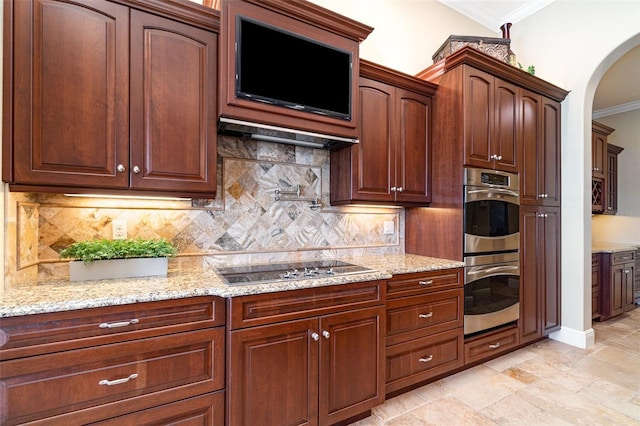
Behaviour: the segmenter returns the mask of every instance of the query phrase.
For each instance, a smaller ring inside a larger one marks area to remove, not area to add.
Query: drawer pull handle
[[[496,349],[500,347],[500,342],[498,342],[494,344],[490,344],[487,346],[491,349]]]
[[[432,361],[433,357],[433,355],[428,355],[430,356],[426,357],[419,358],[419,362],[424,363],[426,363]]]
[[[419,285],[424,286],[428,285],[433,284],[434,280],[429,280],[427,281],[419,281]]]
[[[110,386],[122,384],[127,382],[138,377],[138,373],[134,373],[129,376],[128,377],[114,380],[102,380],[97,384],[102,385]]]
[[[98,328],[115,328],[127,326],[139,323],[139,319],[131,319],[133,320],[119,322],[107,323],[101,323]]]
[[[420,316],[418,317],[424,319],[429,318],[433,316],[433,312],[430,312],[426,314],[421,314],[417,315]]]

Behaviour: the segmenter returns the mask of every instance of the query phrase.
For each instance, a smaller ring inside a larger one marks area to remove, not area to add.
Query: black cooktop
[[[366,267],[337,260],[320,260],[318,261],[287,263],[279,263],[267,265],[255,265],[232,267],[218,268],[217,271],[229,285],[253,284],[265,282],[277,282],[306,279],[323,278],[342,275],[372,272],[375,270]]]

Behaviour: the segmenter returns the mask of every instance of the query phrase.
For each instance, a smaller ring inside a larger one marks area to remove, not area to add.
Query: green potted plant
[[[173,245],[164,239],[154,240],[132,239],[116,240],[96,239],[92,240],[75,242],[60,252],[61,258],[73,259],[69,264],[71,281],[94,280],[98,279],[152,276],[167,276],[168,258],[176,255],[177,251]]]

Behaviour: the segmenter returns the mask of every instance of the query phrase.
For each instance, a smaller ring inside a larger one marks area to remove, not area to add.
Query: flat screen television
[[[236,23],[236,78],[235,93],[237,97],[345,120],[351,120],[352,84],[352,53],[339,49],[282,29],[278,28],[238,15]]]

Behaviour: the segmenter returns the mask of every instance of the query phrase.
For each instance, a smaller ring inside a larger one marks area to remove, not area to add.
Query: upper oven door
[[[510,189],[481,186],[465,186],[464,222],[465,232],[464,251],[466,255],[470,254],[487,253],[501,251],[518,250],[519,246],[519,193]]]

